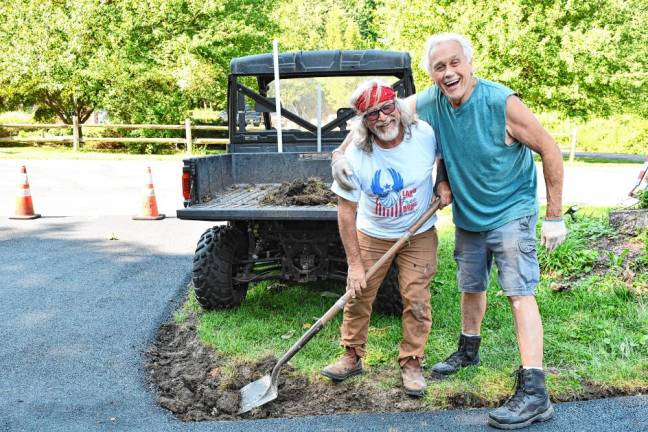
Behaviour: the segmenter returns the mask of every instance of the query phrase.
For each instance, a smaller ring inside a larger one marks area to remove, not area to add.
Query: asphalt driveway
[[[92,430],[125,431],[358,431],[485,430],[486,410],[465,410],[441,412],[353,415],[231,422],[182,423],[155,404],[155,396],[148,384],[143,366],[143,355],[159,327],[183,299],[196,240],[209,223],[180,221],[174,218],[152,222],[130,220],[131,207],[109,212],[110,217],[76,211],[83,208],[83,186],[67,189],[70,205],[49,213],[37,195],[34,204],[46,217],[31,221],[12,221],[0,212],[0,431],[85,431]],[[580,403],[558,404],[556,419],[528,430],[567,431],[648,431],[648,395]],[[110,186],[102,185],[104,193],[110,194]]]

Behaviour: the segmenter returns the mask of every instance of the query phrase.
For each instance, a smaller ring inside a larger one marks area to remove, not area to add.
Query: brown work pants
[[[438,240],[436,230],[432,229],[412,237],[397,254],[395,258],[399,271],[399,285],[403,302],[402,325],[402,339],[399,352],[399,362],[402,366],[410,357],[423,358],[424,349],[431,327],[431,310],[429,284],[436,271]],[[360,357],[364,357],[372,306],[379,288],[391,265],[390,260],[367,281],[367,287],[345,304],[341,332],[341,345],[354,348]],[[397,240],[388,240],[371,237],[358,231],[357,235],[365,271],[378,261]]]

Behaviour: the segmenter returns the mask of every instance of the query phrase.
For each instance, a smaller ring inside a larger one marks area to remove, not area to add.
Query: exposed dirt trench
[[[146,366],[152,383],[157,390],[161,406],[171,411],[182,420],[231,420],[243,418],[253,419],[362,412],[380,412],[421,410],[425,407],[421,401],[407,397],[399,388],[385,390],[354,379],[338,385],[320,382],[313,382],[293,370],[289,364],[283,367],[279,376],[279,395],[276,400],[240,416],[235,414],[238,409],[240,394],[240,388],[270,372],[278,359],[271,357],[265,358],[256,363],[235,363],[201,344],[197,339],[195,325],[190,321],[184,324],[168,323],[163,325],[154,344],[146,354],[147,360]]]
[[[273,357],[264,358],[255,363],[234,362],[228,358],[203,345],[198,341],[194,324],[191,320],[181,324],[170,322],[161,326],[157,339],[146,354],[146,368],[149,373],[151,384],[158,395],[160,405],[171,411],[180,419],[186,421],[255,419],[368,412],[389,412],[426,411],[432,409],[421,400],[407,397],[398,386],[386,389],[373,384],[379,380],[354,378],[341,384],[310,380],[292,369],[289,364],[283,367],[279,376],[279,394],[277,399],[242,415],[236,415],[240,400],[240,388],[270,373],[277,359]],[[556,402],[597,399],[616,396],[648,393],[648,387],[628,390],[621,388],[604,387],[594,382],[584,381],[581,393],[551,398]],[[490,401],[473,392],[460,392],[448,395],[447,402],[450,408],[493,407],[500,404],[505,400]],[[394,370],[390,381],[398,383],[397,371]],[[434,387],[434,378],[427,373],[430,388]],[[386,378],[384,369],[380,378]],[[371,378],[372,370],[365,373]],[[550,368],[547,373],[555,373]]]

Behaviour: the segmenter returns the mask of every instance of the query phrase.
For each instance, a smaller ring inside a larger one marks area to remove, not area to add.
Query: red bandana
[[[382,102],[394,99],[396,95],[394,91],[391,87],[386,86],[374,85],[361,94],[356,101],[355,106],[356,110],[361,113],[374,106]]]

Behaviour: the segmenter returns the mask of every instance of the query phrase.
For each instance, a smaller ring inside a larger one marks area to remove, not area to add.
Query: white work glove
[[[541,231],[541,245],[545,246],[548,251],[554,250],[559,244],[565,240],[567,234],[567,230],[563,219],[557,220],[547,220],[545,219],[542,224]]]
[[[356,189],[351,179],[354,173],[353,169],[348,161],[344,155],[345,154],[341,154],[332,161],[331,166],[332,174],[334,179],[342,189],[349,191]]]

